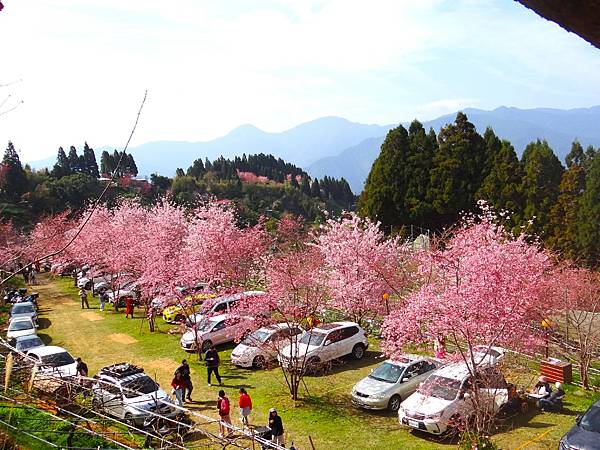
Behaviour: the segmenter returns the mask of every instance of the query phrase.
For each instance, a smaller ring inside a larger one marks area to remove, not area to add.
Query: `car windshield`
[[[16,346],[17,350],[21,351],[25,351],[34,347],[42,346],[44,345],[40,338],[36,336],[36,337],[32,339],[22,340],[18,342],[17,342]]]
[[[12,310],[12,314],[22,314],[31,313],[35,312],[33,305],[15,305]]]
[[[72,357],[67,351],[63,352],[42,356],[42,363],[47,365],[54,366],[62,366],[71,364],[76,363]]]
[[[159,389],[158,385],[153,379],[146,375],[144,375],[127,382],[123,383],[123,391],[126,397],[129,398],[137,397],[141,394],[149,394],[155,392]]]
[[[403,372],[405,368],[404,366],[395,365],[388,362],[384,362],[384,363],[377,367],[369,376],[369,378],[389,383],[396,383],[399,379]]]
[[[20,320],[18,321],[13,321],[11,322],[9,327],[9,331],[21,331],[31,329],[33,328],[33,325],[31,321],[27,320]]]
[[[300,340],[300,343],[312,346],[320,346],[323,341],[326,335],[325,333],[318,332],[314,331],[310,331],[305,334],[304,334]]]
[[[261,330],[257,330],[244,339],[241,343],[247,346],[257,346],[263,343],[270,337],[271,333]]]
[[[198,324],[197,329],[198,332],[205,332],[209,331],[215,326],[216,322],[212,320],[207,320]]]
[[[431,375],[419,390],[421,394],[446,400],[452,400],[456,398],[459,392],[461,383],[460,380],[452,379],[435,375]]]
[[[587,431],[593,432],[600,433],[600,406],[596,406],[594,405],[584,414],[580,420],[579,425],[582,428]]]

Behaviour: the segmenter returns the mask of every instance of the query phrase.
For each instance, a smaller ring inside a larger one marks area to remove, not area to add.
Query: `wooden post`
[[[308,436],[310,444],[312,448],[312,450],[316,450],[316,449],[313,442],[312,438],[310,435]]]

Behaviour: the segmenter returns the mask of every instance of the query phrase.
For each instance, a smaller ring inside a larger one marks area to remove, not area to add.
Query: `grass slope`
[[[349,392],[355,383],[370,372],[382,360],[375,341],[362,361],[345,360],[328,375],[305,378],[308,392],[302,392],[303,400],[295,403],[291,401],[280,370],[256,371],[237,368],[228,363],[233,345],[220,348],[224,388],[233,403],[232,418],[237,419],[237,390],[242,386],[247,388],[253,400],[254,408],[250,422],[263,425],[267,422],[268,408],[276,406],[283,419],[288,446],[292,440],[300,449],[310,449],[307,435],[311,435],[317,449],[435,449],[454,448],[455,444],[439,441],[432,437],[400,429],[395,415],[357,410],[351,406]],[[207,387],[205,366],[193,355],[188,354],[179,348],[179,335],[167,334],[171,326],[157,319],[157,332],[150,333],[142,311],[137,311],[134,320],[125,319],[123,312],[99,311],[97,298],[90,298],[90,310],[81,311],[72,279],[51,278],[44,275],[36,288],[40,293],[42,315],[40,335],[49,343],[66,347],[74,356],[81,356],[88,364],[91,374],[95,374],[100,367],[122,361],[130,361],[142,366],[164,387],[168,387],[174,370],[184,357],[190,362],[195,388],[193,394],[195,402],[188,406],[205,414],[216,417],[215,409],[218,386]],[[532,413],[511,429],[498,434],[493,438],[501,448],[537,450],[556,448],[560,437],[572,426],[575,416],[593,402],[596,397],[577,388],[567,387],[567,414]]]

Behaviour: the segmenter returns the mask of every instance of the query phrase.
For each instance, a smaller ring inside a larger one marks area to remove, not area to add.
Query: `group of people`
[[[549,382],[548,378],[544,376],[540,376],[537,383],[534,388],[534,394],[539,398],[538,403],[539,408],[543,411],[550,410],[555,410],[561,407],[565,396],[565,392],[562,387],[562,384],[557,380],[554,385],[555,390],[553,390]]]
[[[129,296],[125,298],[125,318],[133,318],[134,312],[134,307],[135,303],[133,297]],[[81,302],[81,309],[86,309],[84,308],[90,309],[87,291],[84,287],[80,287],[78,295]],[[109,302],[108,292],[105,290],[99,294],[99,307],[100,311],[104,311],[105,304]]]
[[[188,362],[184,359],[179,367],[175,370],[173,379],[171,385],[178,405],[182,407],[185,401],[192,402],[191,394],[193,390],[193,386],[190,368]],[[226,437],[231,433],[228,429],[232,427],[231,416],[230,418],[231,403],[224,390],[222,389],[218,391],[217,410],[219,415],[220,437]],[[282,421],[275,408],[269,409],[269,425],[271,441],[282,446],[285,445],[284,440],[284,431]],[[221,386],[222,380],[218,370],[220,359],[215,347],[211,345],[204,355],[207,371],[208,386],[211,386],[211,376],[213,373]],[[252,401],[247,391],[243,387],[239,389],[239,398],[240,418],[241,422],[244,427],[249,427],[249,417],[252,411]]]
[[[39,263],[30,264],[24,267],[22,263],[18,263],[18,270],[23,276],[25,284],[32,285],[37,284],[37,274],[40,270]]]

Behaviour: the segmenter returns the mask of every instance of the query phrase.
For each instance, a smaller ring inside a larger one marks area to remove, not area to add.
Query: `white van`
[[[502,374],[495,366],[495,361],[488,359],[477,366],[477,376],[473,377],[467,364],[463,362],[457,362],[441,368],[432,373],[416,392],[410,396],[402,403],[398,412],[400,425],[406,427],[423,431],[437,435],[443,434],[462,423],[470,421],[473,417],[474,409],[473,402],[469,400],[473,393],[473,389],[478,389],[478,394],[491,413],[496,413],[499,409],[508,399],[507,383]]]

